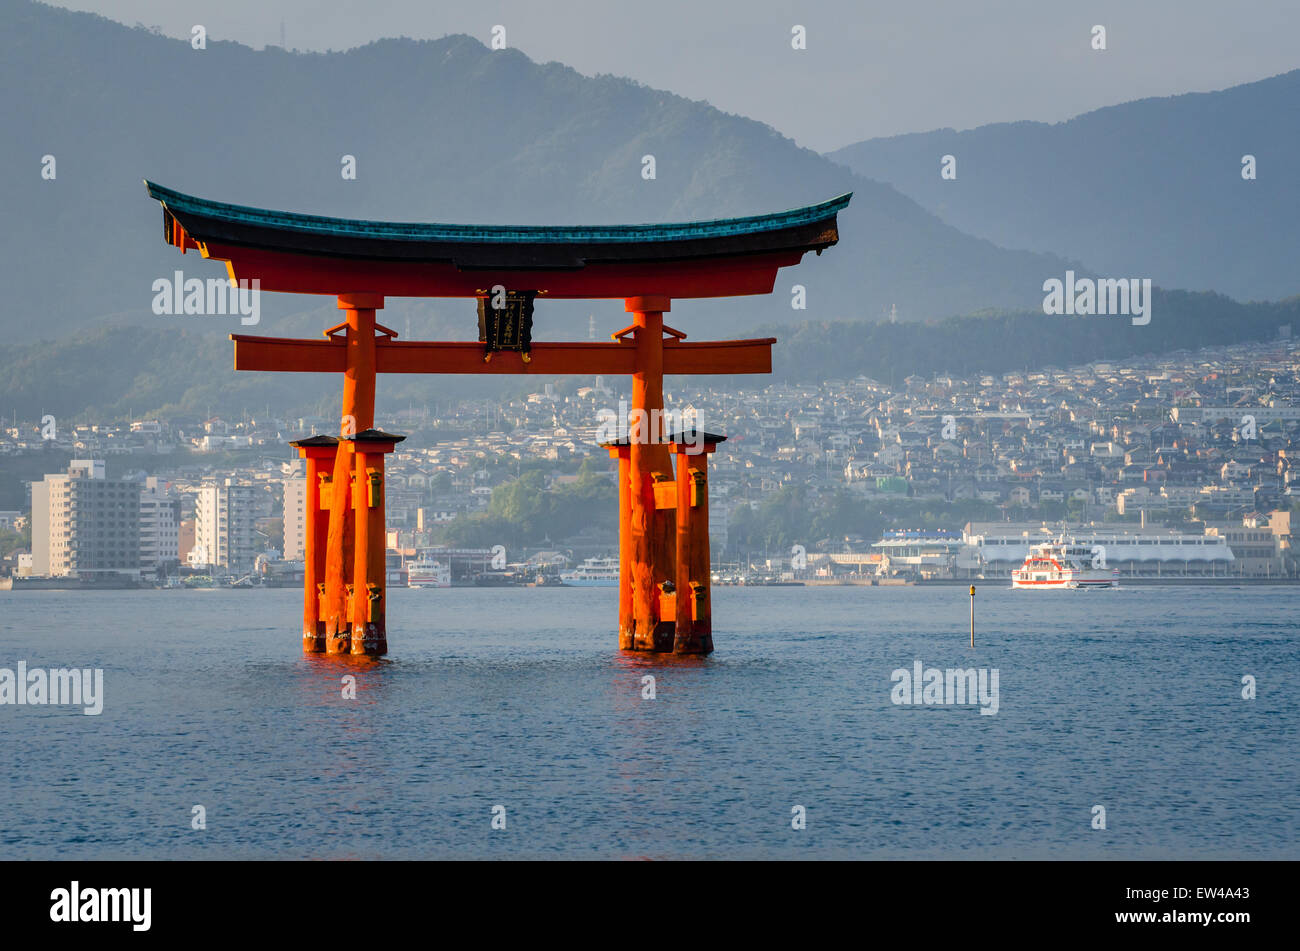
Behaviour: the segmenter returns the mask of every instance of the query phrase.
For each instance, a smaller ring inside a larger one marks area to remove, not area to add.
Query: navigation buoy
[[[974,639],[975,633],[975,599],[976,589],[974,585],[970,585],[970,593],[971,602],[970,612],[970,647],[974,649],[975,645]]]

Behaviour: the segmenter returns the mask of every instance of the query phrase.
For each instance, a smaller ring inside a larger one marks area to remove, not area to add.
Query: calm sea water
[[[297,632],[301,596],[295,591],[0,593],[0,667],[103,667],[106,701],[98,718],[70,708],[0,706],[0,858],[734,857],[1025,858],[1298,857],[1300,588],[1133,588],[1099,592],[1018,592],[990,585],[979,588],[976,650],[967,648],[969,598],[964,588],[717,588],[717,653],[704,661],[622,656],[616,649],[613,589],[459,589],[391,592],[389,658],[357,665],[301,655]],[[1000,710],[990,717],[973,706],[904,706],[891,703],[891,671],[924,665],[998,668]],[[1243,701],[1241,678],[1256,676],[1259,697]],[[344,673],[357,676],[356,700],[341,697]],[[193,805],[205,806],[207,829],[191,830]],[[490,828],[494,805],[506,806],[506,830]],[[1093,806],[1105,806],[1107,829],[1092,829]],[[641,699],[645,674],[656,677],[656,699]],[[795,805],[806,807],[806,829],[791,829]]]

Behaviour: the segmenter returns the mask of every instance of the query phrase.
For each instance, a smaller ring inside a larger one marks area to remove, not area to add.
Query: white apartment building
[[[283,485],[283,513],[284,547],[283,557],[287,561],[303,561],[305,557],[306,481],[305,475],[285,479]]]
[[[141,484],[131,480],[107,480],[103,460],[72,460],[66,473],[46,475],[44,479],[32,483],[33,531],[32,574],[57,577],[85,577],[120,574],[138,576],[141,562],[140,505]]]
[[[256,511],[255,485],[237,483],[228,478],[219,483],[211,482],[199,487],[195,505],[195,546],[189,557],[189,563],[196,568],[204,565],[221,569],[231,574],[239,574],[251,570],[256,556],[260,551],[255,533]]]
[[[1254,418],[1258,427],[1274,421],[1291,422],[1300,420],[1300,406],[1283,405],[1275,406],[1245,406],[1173,407],[1170,412],[1171,419],[1177,423],[1199,422],[1203,423],[1228,422],[1239,423],[1243,417],[1248,415]]]
[[[141,488],[140,503],[140,568],[145,571],[153,571],[163,566],[178,562],[179,555],[180,499],[155,477],[147,477]]]

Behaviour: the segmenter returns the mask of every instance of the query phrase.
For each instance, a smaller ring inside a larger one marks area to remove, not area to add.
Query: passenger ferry
[[[451,587],[451,578],[450,565],[439,561],[426,554],[417,557],[415,561],[409,563],[407,567],[407,587],[412,588],[442,588]]]
[[[1091,547],[1059,540],[1033,546],[1023,565],[1011,573],[1013,588],[1108,588],[1118,586],[1119,569],[1110,570],[1096,565],[1096,558]]]
[[[560,579],[566,585],[604,587],[617,587],[619,582],[619,564],[617,558],[605,557],[603,558],[589,558],[576,568],[560,573]]]

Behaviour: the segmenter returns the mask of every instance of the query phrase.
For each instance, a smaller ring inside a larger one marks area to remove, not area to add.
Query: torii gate
[[[195,198],[146,181],[147,193],[162,204],[165,241],[226,263],[230,279],[267,291],[335,296],[346,319],[317,341],[235,335],[235,370],[343,373],[344,379],[340,436],[317,435],[294,442],[307,467],[303,645],[306,652],[365,655],[386,654],[383,459],[405,437],[374,430],[376,373],[630,374],[633,379],[631,417],[655,421],[648,427],[632,426],[629,439],[606,446],[619,463],[620,549],[620,649],[698,654],[712,651],[706,461],[722,435],[662,432],[664,374],[770,373],[773,338],[686,343],[684,334],[663,325],[673,299],[771,293],[779,268],[797,264],[808,250],[820,252],[838,241],[837,217],[852,195],[773,215],[662,225],[519,227],[374,222],[280,212]],[[376,312],[390,296],[478,298],[481,342],[398,342],[396,333],[376,323]],[[634,322],[607,342],[529,343],[533,299],[622,299]]]

